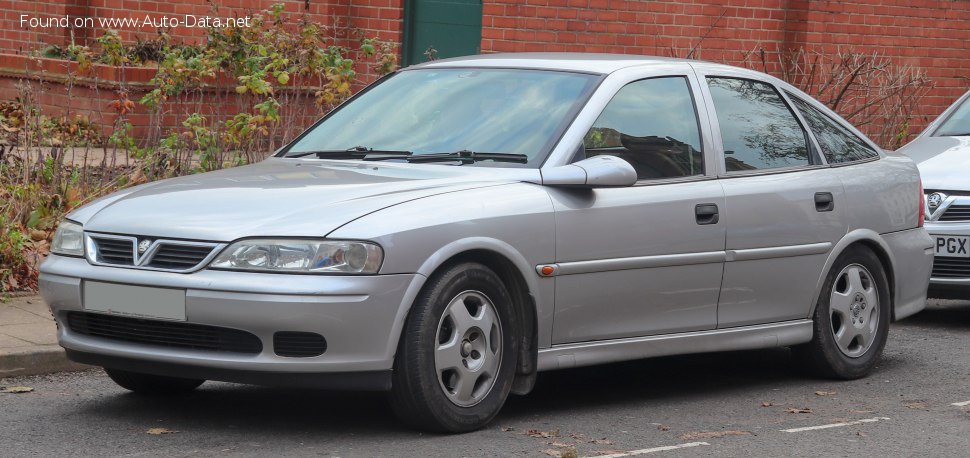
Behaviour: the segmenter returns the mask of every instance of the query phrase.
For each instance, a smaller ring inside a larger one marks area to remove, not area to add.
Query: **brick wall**
[[[322,2],[315,0],[213,0],[214,7],[202,0],[147,1],[143,0],[42,0],[36,1],[0,0],[0,100],[11,100],[24,95],[26,86],[44,114],[51,116],[84,116],[103,126],[107,134],[116,117],[108,108],[118,97],[118,82],[123,81],[131,99],[138,100],[145,94],[155,70],[148,68],[127,68],[123,77],[112,67],[97,65],[93,74],[81,74],[70,90],[61,83],[70,67],[75,74],[79,73],[75,65],[60,61],[28,59],[24,57],[51,44],[62,46],[72,43],[96,46],[96,39],[104,34],[104,28],[22,27],[20,14],[43,18],[78,17],[144,19],[147,14],[155,19],[189,14],[197,16],[226,17],[242,17],[269,9],[274,4],[283,2],[285,14],[294,19],[307,14],[310,20],[331,27],[335,43],[353,48],[359,36],[374,37],[400,43],[402,30],[402,0],[339,0]],[[310,124],[321,115],[313,104],[304,103],[299,106],[284,106],[283,111],[306,112],[298,126],[281,126],[288,131],[283,136],[291,139],[297,132],[290,131]],[[149,131],[150,119],[147,108],[139,105],[127,120],[133,125],[135,136],[141,138]],[[204,28],[179,27],[167,31],[176,41],[199,43],[207,33]],[[125,41],[157,37],[157,30],[151,27],[117,29]],[[239,108],[237,103],[207,104],[204,108],[215,118],[220,113],[236,113]],[[358,61],[357,70],[365,83],[375,79],[370,63]],[[161,126],[179,126],[184,116],[174,114],[161,118]]]
[[[263,11],[278,3],[285,4],[285,13],[294,16],[307,12],[311,20],[335,28],[335,35],[346,37],[348,27],[360,29],[369,35],[400,42],[402,23],[402,0],[172,0],[164,1],[142,0],[0,0],[0,52],[26,53],[48,44],[64,45],[70,43],[72,35],[77,44],[90,44],[103,33],[103,27],[85,28],[33,28],[21,24],[21,15],[43,18],[75,17],[108,18],[136,18],[141,20],[148,16],[154,19],[187,15],[221,17],[244,17],[256,12]],[[169,34],[179,40],[197,41],[206,34],[204,28],[179,27],[170,30]],[[152,38],[157,30],[150,26],[137,28],[122,26],[117,28],[127,40]]]
[[[485,0],[482,52],[548,51],[605,52],[673,56],[684,56],[696,47],[694,58],[739,64],[744,53],[763,48],[770,53],[801,47],[828,53],[850,49],[862,52],[877,52],[893,58],[894,63],[923,68],[936,86],[923,101],[911,132],[916,133],[970,87],[970,2],[929,0],[868,0],[846,1],[807,0],[637,1],[611,0]]]
[[[924,68],[935,85],[919,110],[913,130],[914,134],[967,89],[970,72],[970,2],[963,0],[854,0],[850,1],[802,0],[686,0],[676,1],[588,0],[484,0],[482,52],[543,51],[605,52],[683,56],[695,49],[694,58],[738,64],[745,52],[762,49],[770,53],[796,48],[832,52],[841,49],[885,54],[897,64]],[[48,44],[65,44],[71,40],[71,29],[33,29],[20,27],[19,14],[97,17],[137,17],[187,14],[234,17],[269,8],[273,4],[282,1],[288,14],[301,14],[306,7],[311,19],[334,28],[339,44],[349,44],[351,29],[399,43],[402,37],[404,0],[211,0],[180,0],[155,1],[143,0],[0,0],[0,53],[25,53]],[[203,29],[174,29],[169,33],[179,39],[198,40],[204,33]],[[86,42],[101,35],[101,30],[73,30],[75,42]],[[127,39],[153,37],[155,30],[122,30]],[[358,67],[369,81],[366,67]]]

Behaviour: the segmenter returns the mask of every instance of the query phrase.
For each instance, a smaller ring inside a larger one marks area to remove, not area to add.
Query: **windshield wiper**
[[[358,159],[368,161],[374,161],[396,159],[405,159],[411,156],[412,152],[408,151],[390,150],[378,150],[362,146],[358,146],[345,150],[327,150],[303,152],[283,156],[289,158],[296,158],[314,155],[318,158],[323,159]]]
[[[489,160],[499,162],[528,163],[529,159],[527,155],[511,153],[500,153],[478,152],[467,150],[455,151],[457,152],[445,153],[419,154],[408,157],[407,161],[413,163],[428,162],[451,161],[458,161],[462,163],[470,163]]]

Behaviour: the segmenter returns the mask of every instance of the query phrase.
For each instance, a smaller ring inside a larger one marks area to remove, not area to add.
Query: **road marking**
[[[640,455],[658,452],[701,446],[709,446],[710,444],[706,442],[692,442],[676,445],[664,446],[646,449],[635,450],[621,453],[597,456],[597,458],[616,458]]]
[[[874,417],[876,418],[865,419],[853,421],[829,424],[825,425],[813,426],[788,429],[779,431],[783,432],[791,433],[807,431],[825,429],[839,427],[856,425],[881,421],[890,420],[888,417]]]
[[[962,401],[964,402],[960,402],[952,403],[951,405],[955,406],[962,407],[970,405],[970,401]]]

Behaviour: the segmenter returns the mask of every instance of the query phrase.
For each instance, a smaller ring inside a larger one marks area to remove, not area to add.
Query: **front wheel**
[[[414,304],[405,324],[396,357],[391,395],[391,404],[401,421],[419,429],[438,432],[466,432],[482,428],[500,411],[510,391],[516,363],[518,339],[514,338],[517,332],[511,296],[499,277],[487,266],[470,262],[455,265],[432,277]]]
[[[886,272],[880,260],[871,250],[861,247],[852,247],[839,256],[827,276],[814,313],[814,333],[812,341],[794,349],[810,370],[821,376],[840,379],[856,379],[869,374],[878,360],[887,341],[892,302]]]

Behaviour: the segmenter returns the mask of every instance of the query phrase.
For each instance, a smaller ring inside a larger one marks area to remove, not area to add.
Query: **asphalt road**
[[[463,435],[442,436],[416,433],[397,425],[381,394],[355,394],[273,389],[210,382],[188,397],[149,400],[124,392],[99,371],[0,380],[0,386],[29,386],[35,391],[21,394],[0,394],[0,456],[487,456],[504,455],[547,456],[574,450],[581,456],[647,450],[670,446],[685,447],[651,452],[648,456],[967,456],[970,452],[970,406],[955,406],[970,399],[970,302],[933,302],[925,312],[893,326],[883,360],[872,377],[850,382],[819,380],[802,375],[786,349],[674,357],[541,374],[536,390],[527,397],[512,397],[496,421],[485,430]],[[848,425],[788,432],[783,430],[848,423]],[[149,428],[166,428],[174,433],[159,435],[148,434]]]

